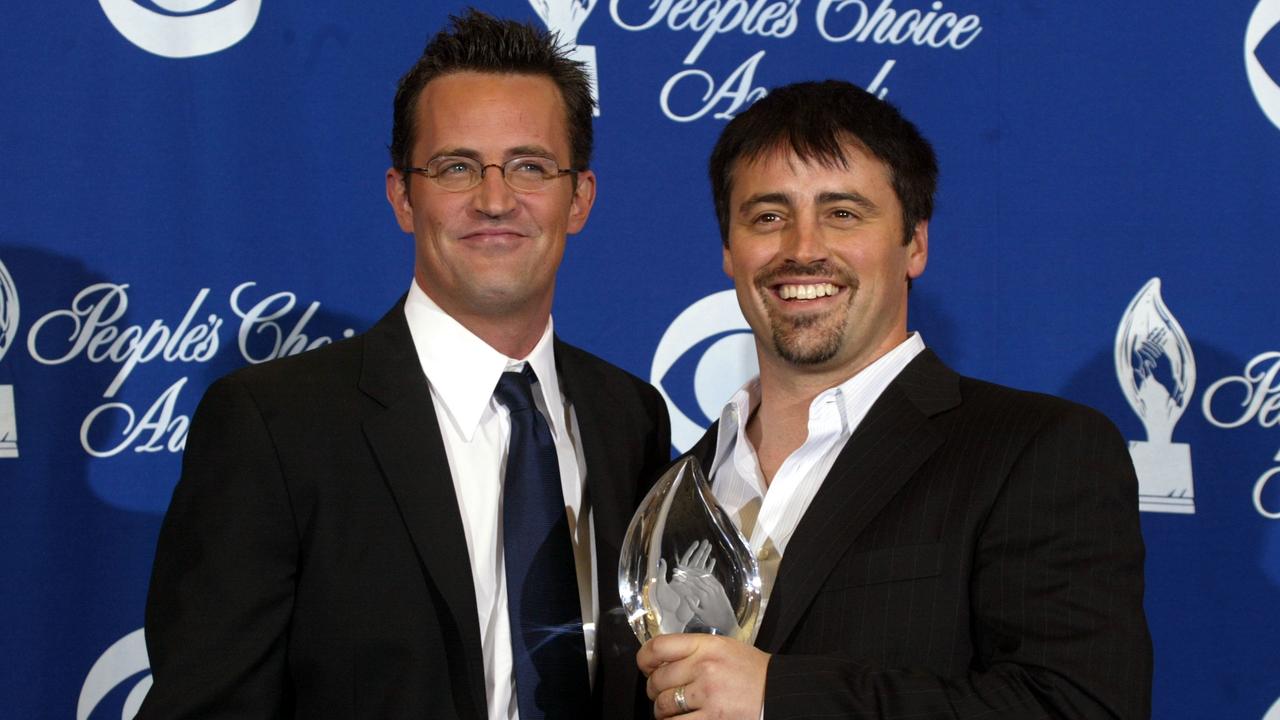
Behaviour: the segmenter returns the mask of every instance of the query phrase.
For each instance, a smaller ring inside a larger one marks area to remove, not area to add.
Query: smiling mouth
[[[773,290],[779,298],[785,301],[796,301],[803,302],[833,296],[843,291],[844,287],[827,282],[823,283],[797,284],[791,283],[776,285]]]
[[[464,237],[471,238],[502,237],[523,237],[527,234],[511,228],[486,228],[484,229],[475,231],[464,235]]]

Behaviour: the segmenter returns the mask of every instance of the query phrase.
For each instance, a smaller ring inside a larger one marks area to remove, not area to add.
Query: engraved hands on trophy
[[[662,634],[708,631],[736,636],[740,634],[740,628],[724,587],[713,574],[716,560],[710,557],[712,547],[709,541],[701,540],[691,545],[679,559],[669,581],[666,560],[660,559],[657,563],[658,573],[654,583],[654,600],[663,609],[661,627]]]
[[[643,643],[657,635],[677,633],[706,633],[724,635],[746,642],[752,641],[760,609],[760,579],[758,562],[742,535],[715,498],[701,468],[693,458],[687,457],[676,462],[657,482],[635,512],[624,541],[619,568],[619,589],[623,607],[638,639]]]
[[[530,4],[540,18],[552,32],[558,33],[561,44],[570,46],[576,45],[579,30],[593,9],[598,0],[529,0]]]

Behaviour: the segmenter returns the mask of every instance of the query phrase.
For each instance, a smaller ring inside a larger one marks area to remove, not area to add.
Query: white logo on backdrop
[[[1223,429],[1236,429],[1254,420],[1263,428],[1280,427],[1280,352],[1271,351],[1258,354],[1247,363],[1242,374],[1223,377],[1208,387],[1202,396],[1202,409],[1207,420],[1216,427]],[[1280,475],[1280,465],[1265,472],[1256,480],[1253,491],[1253,501],[1256,511],[1270,519],[1280,519],[1280,510],[1269,510],[1264,506],[1263,495],[1269,482]],[[1219,407],[1236,408],[1237,416],[1224,419],[1214,409],[1215,404]],[[1224,394],[1225,400],[1214,403],[1220,392]],[[1232,401],[1238,391],[1240,400],[1233,405]],[[1280,451],[1273,459],[1280,463]]]
[[[1280,699],[1277,699],[1262,719],[1263,720],[1280,720]]]
[[[17,334],[19,318],[19,306],[16,285],[4,264],[0,261],[0,362],[13,344]],[[14,386],[0,383],[0,458],[18,458],[16,410],[14,396]]]
[[[113,26],[130,42],[152,54],[170,58],[187,58],[211,54],[227,49],[244,39],[252,29],[258,17],[262,0],[234,0],[222,7],[203,12],[218,0],[151,0],[157,6],[173,14],[160,13],[140,5],[134,0],[99,0],[102,9]]]
[[[667,377],[669,370],[689,351],[704,341],[719,336],[703,353],[698,360],[693,376],[694,392],[699,410],[708,418],[717,418],[724,404],[739,387],[759,373],[753,337],[739,307],[734,290],[726,290],[705,297],[695,302],[678,315],[668,328],[659,342],[651,365],[650,382],[659,390],[667,404],[671,418],[673,444],[679,452],[684,452],[694,445],[704,432],[706,424],[690,417],[673,402],[667,387],[675,378]]]
[[[149,661],[145,645],[144,630],[140,628],[123,637],[106,650],[94,664],[86,676],[78,701],[76,715],[77,720],[87,720],[104,698],[116,688],[149,669]],[[149,673],[139,679],[126,696],[120,714],[121,720],[132,720],[139,710],[146,695],[153,683],[153,676]]]
[[[1140,484],[1140,510],[1152,512],[1195,513],[1189,444],[1171,442],[1172,432],[1190,402],[1196,379],[1195,359],[1187,336],[1162,299],[1159,278],[1152,278],[1137,293],[1124,313],[1115,338],[1115,369],[1124,395],[1146,429],[1147,441],[1130,441],[1129,446]]]
[[[101,396],[106,400],[114,399],[135,371],[151,362],[193,364],[211,362],[221,347],[220,331],[225,320],[218,313],[206,310],[211,290],[200,289],[176,324],[157,318],[149,323],[125,324],[130,303],[129,284],[104,282],[90,285],[75,295],[68,307],[52,311],[36,319],[27,333],[28,354],[41,365],[56,366],[79,360],[118,366],[115,375]],[[130,448],[134,453],[180,452],[184,447],[190,417],[178,413],[178,399],[189,378],[179,377],[142,411],[124,401],[105,402],[89,412],[81,424],[80,441],[85,452],[97,458],[113,457]],[[296,320],[289,322],[291,313],[302,304],[293,292],[280,291],[255,300],[250,295],[260,295],[255,282],[243,282],[230,293],[229,308],[240,320],[236,336],[237,349],[245,362],[256,363],[295,354],[333,342],[329,335],[309,336],[307,325],[320,309],[319,301],[310,302]],[[102,428],[114,434],[104,446]],[[342,337],[351,337],[355,330],[345,329]]]
[[[1255,54],[1261,42],[1273,28],[1280,24],[1280,0],[1262,0],[1256,7],[1249,20],[1246,31],[1244,45],[1245,65],[1249,82],[1258,103],[1263,111],[1273,124],[1280,128],[1280,87],[1263,66]]]
[[[942,1],[900,0],[896,8],[893,0],[879,0],[873,10],[868,0],[818,0],[812,19],[820,37],[829,43],[963,50],[973,43],[983,30],[981,16],[946,11]],[[692,31],[697,37],[682,63],[692,67],[717,36],[734,32],[747,36],[782,39],[792,36],[799,27],[801,0],[655,0],[645,3],[634,0],[610,0],[610,15],[619,28],[637,33],[663,25],[672,32]],[[754,83],[766,50],[759,50],[742,62],[722,81],[703,69],[690,67],[673,74],[662,88],[659,100],[664,115],[677,122],[691,122],[717,110],[711,117],[728,120],[765,94],[765,88]],[[885,58],[866,89],[882,98],[888,92],[887,79],[898,60]]]
[[[594,115],[600,116],[597,56],[595,47],[578,44],[577,38],[582,25],[595,7],[597,0],[530,0],[528,1],[550,32],[558,36],[561,46],[566,48],[570,58],[583,63],[589,78],[591,93],[596,103]]]
[[[1115,367],[1122,391],[1146,429],[1147,441],[1129,441],[1130,451],[1140,482],[1140,509],[1147,512],[1195,513],[1195,507],[1189,444],[1172,442],[1173,429],[1191,402],[1196,382],[1196,364],[1189,339],[1162,299],[1160,278],[1152,278],[1139,290],[1124,313],[1115,338]],[[1224,376],[1211,383],[1202,393],[1200,405],[1205,420],[1217,429],[1232,430],[1254,423],[1263,428],[1280,427],[1280,350],[1259,353],[1246,363],[1241,374]],[[1280,520],[1280,507],[1268,509],[1264,496],[1272,479],[1280,483],[1280,464],[1262,472],[1253,484],[1252,501],[1257,512],[1267,519]],[[1280,451],[1273,460],[1280,463]]]

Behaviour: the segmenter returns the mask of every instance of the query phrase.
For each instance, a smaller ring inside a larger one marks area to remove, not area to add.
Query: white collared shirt
[[[925,347],[918,333],[912,333],[906,340],[843,383],[819,393],[810,404],[807,439],[786,458],[767,487],[764,483],[756,451],[746,436],[746,425],[761,400],[759,378],[755,377],[734,394],[721,413],[715,456],[712,466],[713,494],[748,540],[759,561],[763,585],[761,614],[763,618],[779,565],[791,537],[841,450],[885,388]]]
[[[557,450],[562,487],[573,540],[589,670],[594,678],[594,631],[598,608],[594,590],[596,573],[589,497],[585,497],[585,469],[575,412],[559,390],[553,347],[553,328],[550,318],[542,337],[527,358],[514,359],[504,356],[449,316],[414,281],[405,302],[405,313],[419,360],[428,381],[460,511],[472,571],[484,659],[486,693],[490,720],[516,720],[518,711],[515,694],[502,539],[501,492],[507,458],[510,427],[508,410],[492,397],[499,378],[508,368],[519,369],[528,362],[539,379],[533,391],[535,404],[547,419]]]

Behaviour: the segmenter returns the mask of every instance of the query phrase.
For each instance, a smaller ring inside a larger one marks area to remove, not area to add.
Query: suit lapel
[[[958,376],[926,349],[886,388],[843,448],[790,540],[755,644],[767,652],[777,652],[798,623],[838,561],[867,526],[942,442],[942,436],[931,426],[930,417],[959,404]]]
[[[455,688],[459,701],[469,697],[477,718],[487,715],[483,660],[473,579],[455,491],[428,384],[422,372],[400,302],[366,335],[360,389],[385,407],[382,412],[372,414],[364,421],[364,432],[382,470],[430,583],[437,590],[454,622],[457,641],[467,668],[468,688]],[[447,638],[452,628],[444,627]]]

